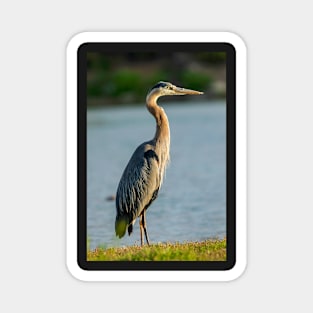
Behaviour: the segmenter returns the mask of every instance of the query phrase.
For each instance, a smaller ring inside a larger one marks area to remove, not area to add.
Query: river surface
[[[149,208],[146,215],[147,227],[151,243],[164,242],[173,242],[196,241],[212,238],[222,238],[226,236],[226,107],[224,101],[170,103],[166,104],[160,101],[168,116],[171,130],[171,160],[166,172],[165,178],[158,197]],[[87,113],[87,235],[91,249],[100,246],[118,246],[140,244],[139,220],[134,226],[134,230],[131,236],[126,235],[121,239],[116,239],[114,227],[116,211],[115,204],[110,198],[115,196],[118,184],[124,169],[137,146],[143,142],[153,138],[155,130],[155,121],[143,104],[138,106],[110,108],[89,109]]]

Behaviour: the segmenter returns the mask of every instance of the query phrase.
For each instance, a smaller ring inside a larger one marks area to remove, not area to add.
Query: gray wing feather
[[[117,216],[121,217],[127,215],[130,223],[138,217],[144,209],[148,207],[157,196],[160,183],[159,166],[159,159],[152,146],[147,143],[145,143],[137,148],[126,167],[119,183],[116,198],[116,202]]]

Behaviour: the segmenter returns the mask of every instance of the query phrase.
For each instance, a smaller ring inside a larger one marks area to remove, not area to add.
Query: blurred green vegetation
[[[201,91],[201,90],[205,90],[209,87],[211,86],[213,79],[211,76],[198,72],[187,70],[182,73],[181,80],[183,86],[188,86],[188,88],[189,88]]]
[[[169,81],[179,86],[197,90],[204,91],[207,97],[225,97],[226,89],[226,54],[221,52],[179,53],[166,54],[148,53],[126,53],[122,54],[110,53],[87,53],[87,105],[101,105],[126,103],[130,104],[143,102],[148,91],[159,81]]]

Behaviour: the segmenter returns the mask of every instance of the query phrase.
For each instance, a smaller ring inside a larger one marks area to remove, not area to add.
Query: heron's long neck
[[[160,179],[160,185],[161,187],[166,166],[169,163],[170,157],[169,153],[170,149],[170,131],[168,119],[163,109],[157,105],[158,95],[151,93],[147,97],[146,101],[147,105],[147,108],[151,114],[155,117],[156,123],[156,131],[153,140],[155,147],[155,151],[159,157]]]
[[[163,143],[169,145],[170,137],[170,131],[168,119],[166,114],[163,108],[159,107],[157,103],[158,95],[155,95],[151,94],[153,95],[148,95],[147,98],[146,102],[147,104],[147,108],[151,114],[155,117],[156,123],[156,130],[154,138],[154,140],[157,144],[161,144]]]

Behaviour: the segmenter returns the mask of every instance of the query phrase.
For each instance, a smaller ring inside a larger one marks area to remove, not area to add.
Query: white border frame
[[[247,158],[247,119],[246,96],[246,47],[243,41],[239,36],[229,32],[84,32],[73,36],[67,46],[67,113],[67,136],[66,177],[67,197],[66,201],[67,211],[67,222],[66,262],[69,272],[76,278],[83,281],[229,281],[238,278],[245,271],[247,260],[247,184],[246,180]],[[171,271],[136,270],[122,271],[115,270],[91,271],[84,270],[79,267],[77,261],[77,141],[77,51],[80,45],[87,42],[216,42],[224,42],[232,44],[236,51],[236,264],[232,269],[228,270]]]

